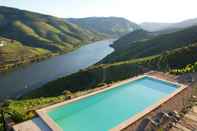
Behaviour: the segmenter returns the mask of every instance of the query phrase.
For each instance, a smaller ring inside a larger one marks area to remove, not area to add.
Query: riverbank
[[[0,73],[7,72],[11,71],[18,68],[19,67],[21,67],[25,65],[28,65],[38,62],[51,58],[55,56],[63,55],[76,50],[82,47],[83,46],[99,41],[101,40],[94,40],[96,41],[91,41],[86,44],[83,44],[79,46],[77,46],[74,48],[73,49],[60,52],[56,53],[51,53],[51,52],[43,54],[44,55],[40,55],[30,56],[24,59],[24,58],[19,59],[21,60],[15,60],[8,62],[7,62],[4,64],[0,64]]]
[[[75,73],[68,76],[65,76],[56,80],[49,82],[41,87],[34,90],[33,90],[22,97],[27,99],[31,98],[50,97],[54,97],[60,95],[62,95],[64,91],[68,91],[73,93],[76,92],[81,91],[85,91],[101,85],[103,85],[119,81],[135,76],[135,75],[143,73],[146,70],[142,70],[140,66],[136,64],[132,63],[120,63],[116,64],[98,65],[97,65],[80,71]]]
[[[0,73],[1,73],[5,72],[10,71],[19,67],[20,66],[21,66],[34,63],[35,62],[39,62],[43,60],[47,59],[53,56],[54,56],[58,55],[56,54],[49,53],[41,56],[32,57],[28,57],[28,59],[24,60],[19,60],[21,61],[17,60],[15,62],[9,63],[4,64],[0,65]]]
[[[113,50],[110,46],[113,42],[113,40],[109,39],[111,40],[106,40],[94,42],[90,44],[88,44],[68,53],[62,55],[58,55],[45,60],[41,60],[40,62],[35,62],[32,64],[25,66],[21,68],[18,68],[12,71],[9,71],[5,73],[0,73],[0,81],[1,85],[0,92],[0,100],[14,98],[17,96],[21,96],[21,94],[25,93],[40,87],[41,86],[46,83],[71,74],[75,73],[79,71],[87,68],[93,65],[102,59],[107,55],[114,51]]]

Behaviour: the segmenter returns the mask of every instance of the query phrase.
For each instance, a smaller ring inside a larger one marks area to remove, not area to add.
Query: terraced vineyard
[[[196,38],[197,30],[197,26],[195,26],[183,30],[172,33],[162,35],[158,35],[150,39],[142,41],[140,41],[141,38],[144,38],[142,37],[137,37],[139,38],[139,41],[136,40],[134,43],[132,40],[133,37],[128,37],[127,35],[127,40],[121,41],[121,38],[112,46],[115,47],[115,51],[107,57],[101,62],[106,63],[108,63],[121,61],[139,58],[160,54],[166,51],[169,51],[178,48],[184,47],[192,44],[196,42],[197,42],[197,36]],[[130,35],[132,36],[132,32]],[[119,40],[120,42],[120,43],[118,42]],[[116,48],[117,45],[118,48]]]
[[[15,67],[22,64],[31,62],[46,58],[57,54],[66,53],[80,47],[81,46],[88,43],[106,38],[107,37],[98,33],[89,31],[90,30],[83,29],[76,25],[70,23],[60,18],[55,17],[27,11],[17,9],[8,7],[0,6],[0,41],[2,46],[0,46],[0,70],[6,70],[10,68]]]
[[[0,47],[0,71],[3,70],[9,69],[10,68],[15,67],[22,64],[28,63],[34,61],[35,61],[46,58],[50,56],[51,56],[51,52],[45,49],[39,48],[34,48],[22,45],[21,43],[17,41],[4,38],[1,37],[0,40],[2,47]]]

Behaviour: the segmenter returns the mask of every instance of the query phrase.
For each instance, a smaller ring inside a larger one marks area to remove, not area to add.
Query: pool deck
[[[171,131],[196,131],[197,129],[197,106],[194,106],[188,113],[187,112],[181,120],[180,118],[180,121],[175,124],[170,130]]]
[[[143,75],[138,76],[125,80],[116,83],[107,88],[82,96],[76,98],[63,102],[47,107],[36,111],[39,117],[37,118],[43,121],[41,123],[47,127],[49,127],[42,131],[48,131],[52,130],[54,131],[58,131],[62,130],[46,113],[55,107],[56,107],[82,99],[86,97],[88,97],[107,90],[118,87],[120,85],[128,82],[131,81],[142,78],[142,77],[147,76],[155,78],[166,82],[175,84],[180,86],[177,91],[176,91],[168,96],[164,99],[160,100],[159,102],[155,104],[150,107],[146,108],[144,111],[139,113],[127,120],[122,123],[116,127],[115,127],[109,131],[118,131],[123,130],[127,131],[127,128],[134,123],[135,123],[140,120],[149,113],[152,112],[156,109],[161,105],[162,105],[181,92],[185,89],[186,89],[187,85],[180,84],[178,83],[177,82],[175,77],[171,75],[167,75],[163,73],[159,72],[152,71],[147,73],[146,73]],[[24,128],[26,127],[32,127],[31,130],[32,131],[38,131],[38,128],[35,123],[32,122],[32,120],[28,121],[26,121],[28,124],[23,123],[16,125],[13,127],[15,131],[26,131],[24,130],[28,128]],[[130,128],[129,127],[129,131],[131,129],[132,130],[133,128],[134,127]]]
[[[51,111],[50,110],[63,105],[76,101],[87,97],[92,96],[105,91],[118,87],[120,85],[125,84],[123,83],[128,83],[129,81],[133,81],[144,77],[146,75],[139,75],[141,76],[133,77],[132,78],[119,82],[114,84],[107,88],[103,89],[100,90],[92,93],[90,93],[86,95],[81,96],[70,100],[66,101],[56,104],[53,105],[42,109],[36,111],[39,117],[42,118],[42,119],[50,128],[51,129],[54,131],[61,131],[62,129],[48,116],[47,112]]]
[[[44,122],[43,120],[38,117],[37,117],[35,118],[34,118],[30,120],[23,122],[13,126],[13,129],[16,131],[52,131]]]

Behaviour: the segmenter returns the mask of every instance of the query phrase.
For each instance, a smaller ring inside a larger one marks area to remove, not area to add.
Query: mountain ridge
[[[78,25],[83,28],[86,29],[93,31],[98,32],[102,34],[106,35],[110,37],[119,37],[124,35],[132,31],[140,28],[137,24],[130,21],[124,18],[120,17],[89,17],[85,18],[69,18],[65,19],[65,20]]]
[[[148,31],[155,32],[165,30],[176,29],[180,29],[189,28],[189,27],[197,25],[197,18],[191,18],[193,19],[189,19],[174,23],[161,23],[157,22],[159,23],[155,22],[144,22],[140,24],[141,28]]]

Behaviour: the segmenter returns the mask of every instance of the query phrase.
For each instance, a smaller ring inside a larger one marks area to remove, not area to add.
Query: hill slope
[[[121,61],[125,60],[138,58],[143,57],[151,56],[152,55],[156,55],[168,50],[170,50],[187,46],[195,42],[197,42],[197,26],[195,26],[183,30],[181,31],[176,32],[163,35],[161,35],[154,37],[151,39],[143,41],[139,41],[133,42],[128,39],[125,44],[122,42],[118,44],[121,45],[130,45],[128,46],[124,50],[117,48],[115,50],[115,52],[114,52],[104,59],[103,62],[106,63]]]
[[[163,30],[167,28],[173,24],[171,23],[162,23],[148,22],[143,22],[145,23],[141,23],[140,26],[141,28],[147,31],[154,32]]]
[[[54,17],[52,16],[44,15],[27,11],[6,7],[0,6],[0,36],[6,37],[7,38],[16,40],[20,42],[24,45],[30,46],[32,47],[43,48],[52,51],[52,52],[57,51],[67,51],[88,42],[92,40],[99,39],[99,37],[93,33],[87,30],[82,29],[79,27],[75,25],[66,22],[59,18]]]
[[[98,32],[107,36],[112,37],[117,37],[122,36],[132,31],[140,28],[137,24],[133,23],[126,19],[117,17],[90,17],[88,18],[81,18],[77,19],[73,18],[66,19],[66,21],[68,21],[72,23],[76,24],[85,29],[92,30],[90,31]]]
[[[40,48],[34,48],[27,46],[25,46],[21,43],[15,40],[11,40],[6,38],[0,37],[0,71],[2,71],[10,68],[15,67],[19,65],[31,62],[40,60],[48,57],[51,56],[51,53],[47,50]]]
[[[115,50],[123,50],[129,47],[131,42],[132,43],[139,41],[143,41],[149,39],[150,39],[156,36],[156,35],[150,32],[145,31],[140,29],[141,30],[137,30],[127,34],[116,41],[114,43],[112,46]]]
[[[177,30],[182,29],[197,25],[197,18],[193,18],[195,19],[190,19],[175,23],[161,23],[147,22],[140,24],[141,28],[148,31],[153,32],[155,32],[165,30],[174,30],[172,29]]]
[[[189,64],[191,64],[197,61],[197,43],[193,43],[193,44],[186,46],[185,46],[181,48],[177,48],[170,51],[166,51],[160,54],[161,55],[155,55],[155,56],[140,58],[142,59],[130,60],[141,65],[144,65],[146,67],[153,68],[151,69],[158,70],[169,70],[179,68],[181,68]]]
[[[188,46],[187,46],[162,53],[162,54],[149,57],[140,58],[136,59],[118,62],[116,62],[112,64],[107,64],[97,65],[87,69],[59,79],[48,83],[41,88],[37,89],[32,92],[31,92],[26,96],[33,97],[39,97],[43,96],[47,97],[52,96],[57,96],[63,94],[63,91],[68,90],[72,92],[72,93],[85,90],[88,90],[97,86],[103,83],[108,83],[125,79],[137,74],[143,72],[144,68],[152,69],[157,70],[164,71],[168,71],[172,69],[181,68],[191,63],[193,63],[197,61],[197,43],[195,43]],[[44,92],[48,92],[47,94]]]
[[[105,38],[104,36],[94,32],[88,31],[90,30],[83,29],[76,25],[68,23],[61,19],[56,17],[31,12],[8,7],[0,6],[0,42],[5,44],[6,46],[0,47],[0,71],[3,71],[9,68],[18,66],[19,65],[39,60],[51,56],[55,54],[65,53],[77,48],[84,44],[87,44],[93,41],[100,40]]]

